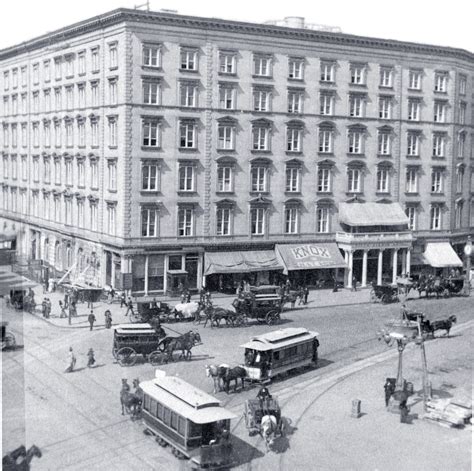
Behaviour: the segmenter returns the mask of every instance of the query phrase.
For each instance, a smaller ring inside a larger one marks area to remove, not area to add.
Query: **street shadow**
[[[263,457],[264,453],[259,450],[255,447],[241,439],[233,434],[232,439],[233,450],[232,455],[233,467],[250,464],[252,460]]]
[[[318,361],[317,365],[317,369],[320,369],[328,366],[334,363],[333,361],[327,359],[321,358],[319,358]]]
[[[275,452],[277,454],[281,454],[286,452],[290,447],[290,437],[296,432],[297,428],[292,425],[292,420],[286,417],[282,417],[282,436],[275,440],[275,441],[271,447],[271,451]]]
[[[106,366],[106,364],[104,363],[102,364],[98,364],[91,367],[88,368],[90,369],[95,369],[100,368]]]
[[[67,370],[66,370],[63,372],[69,374],[72,373],[76,373],[84,370],[88,368],[86,367],[82,367],[80,368],[75,368],[75,369],[71,371]]]
[[[9,346],[5,347],[2,351],[4,352],[9,351],[15,351],[22,350],[24,349],[24,345],[16,345],[12,346]]]

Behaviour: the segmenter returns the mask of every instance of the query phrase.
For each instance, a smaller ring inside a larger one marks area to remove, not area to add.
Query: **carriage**
[[[392,302],[399,302],[398,291],[398,287],[393,285],[386,284],[380,285],[373,284],[370,293],[370,299],[372,303],[379,302],[386,304]]]
[[[287,328],[252,337],[249,342],[241,346],[245,351],[245,360],[246,380],[254,382],[269,382],[273,378],[284,373],[301,368],[311,366],[317,366],[319,341],[317,332],[310,331],[304,328]]]
[[[158,443],[162,446],[170,446],[173,454],[179,458],[188,458],[192,469],[211,469],[230,468],[233,464],[232,454],[233,448],[230,433],[230,421],[236,417],[233,413],[222,407],[220,401],[188,383],[178,377],[166,376],[163,372],[157,371],[157,377],[152,380],[139,383],[143,395],[142,418],[148,433],[154,435]]]
[[[158,319],[162,322],[169,322],[169,317],[172,311],[168,303],[157,301],[153,301],[151,302],[137,302],[137,312],[131,315],[132,322],[145,323]]]
[[[462,294],[463,292],[464,285],[465,281],[465,277],[451,277],[445,280],[445,288],[447,292],[447,296],[457,295],[458,294]]]
[[[137,323],[135,324],[124,324],[114,327],[114,339],[112,352],[114,357],[121,366],[131,366],[136,363],[138,355],[142,355],[153,365],[161,364],[164,358],[164,347],[165,345],[163,333],[156,330],[148,323]]]
[[[16,345],[16,341],[15,337],[13,333],[7,330],[8,322],[4,321],[3,320],[0,324],[1,330],[1,346],[2,350],[15,347]]]
[[[249,399],[245,401],[244,412],[244,416],[245,424],[250,436],[262,433],[262,419],[264,415],[273,415],[277,421],[277,435],[282,436],[283,426],[280,407],[277,399],[272,397],[264,400],[258,398],[254,399]]]
[[[283,307],[282,299],[279,295],[273,294],[260,294],[250,293],[250,294],[235,299],[233,305],[238,315],[243,315],[251,319],[256,319],[259,323],[271,325],[277,322],[281,319],[281,314]]]

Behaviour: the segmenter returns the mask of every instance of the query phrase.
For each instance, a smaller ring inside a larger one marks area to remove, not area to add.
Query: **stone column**
[[[384,250],[382,249],[380,249],[378,254],[378,258],[377,277],[377,285],[381,285],[382,283],[382,279],[383,259],[383,254]]]
[[[148,295],[148,271],[149,257],[147,254],[145,257],[145,272],[144,285],[144,289],[145,295]]]
[[[353,268],[353,253],[354,253],[351,249],[348,253],[348,271],[347,288],[352,288]]]
[[[406,252],[406,273],[409,274],[411,273],[411,248],[408,248]]]
[[[368,255],[368,251],[367,249],[363,251],[362,271],[362,274],[361,287],[366,287],[367,285],[367,271]]]
[[[344,259],[346,266],[344,269],[344,285],[347,286],[348,280],[348,272],[349,258],[349,254],[348,250],[344,250]]]
[[[397,280],[397,273],[398,253],[398,249],[393,249],[393,259],[392,264],[393,262],[392,271],[392,283],[395,284]]]

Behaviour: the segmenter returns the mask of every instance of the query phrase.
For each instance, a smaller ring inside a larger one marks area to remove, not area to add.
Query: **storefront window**
[[[168,265],[168,269],[171,270],[178,270],[182,269],[182,256],[180,255],[170,255],[169,258]]]
[[[187,279],[188,281],[188,288],[193,289],[197,288],[198,270],[198,258],[199,258],[198,254],[187,254],[185,260],[185,269],[188,273]]]
[[[132,266],[133,280],[132,291],[145,291],[145,256],[141,255],[134,257]]]
[[[148,263],[148,291],[159,291],[164,289],[164,255],[150,255]]]

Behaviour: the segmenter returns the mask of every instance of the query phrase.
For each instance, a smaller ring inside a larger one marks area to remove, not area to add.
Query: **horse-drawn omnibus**
[[[143,395],[142,418],[149,433],[155,436],[158,443],[162,446],[171,445],[172,453],[181,458],[189,458],[191,466],[198,469],[212,469],[227,468],[232,465],[232,445],[230,437],[230,420],[236,418],[234,414],[221,406],[220,401],[188,383],[179,377],[167,376],[163,372],[157,371],[157,377],[139,384]]]
[[[245,351],[245,363],[244,367],[247,373],[246,379],[259,382],[268,381],[278,375],[297,368],[308,366],[316,366],[318,360],[319,334],[304,328],[287,328],[252,337],[249,342],[241,346]]]

